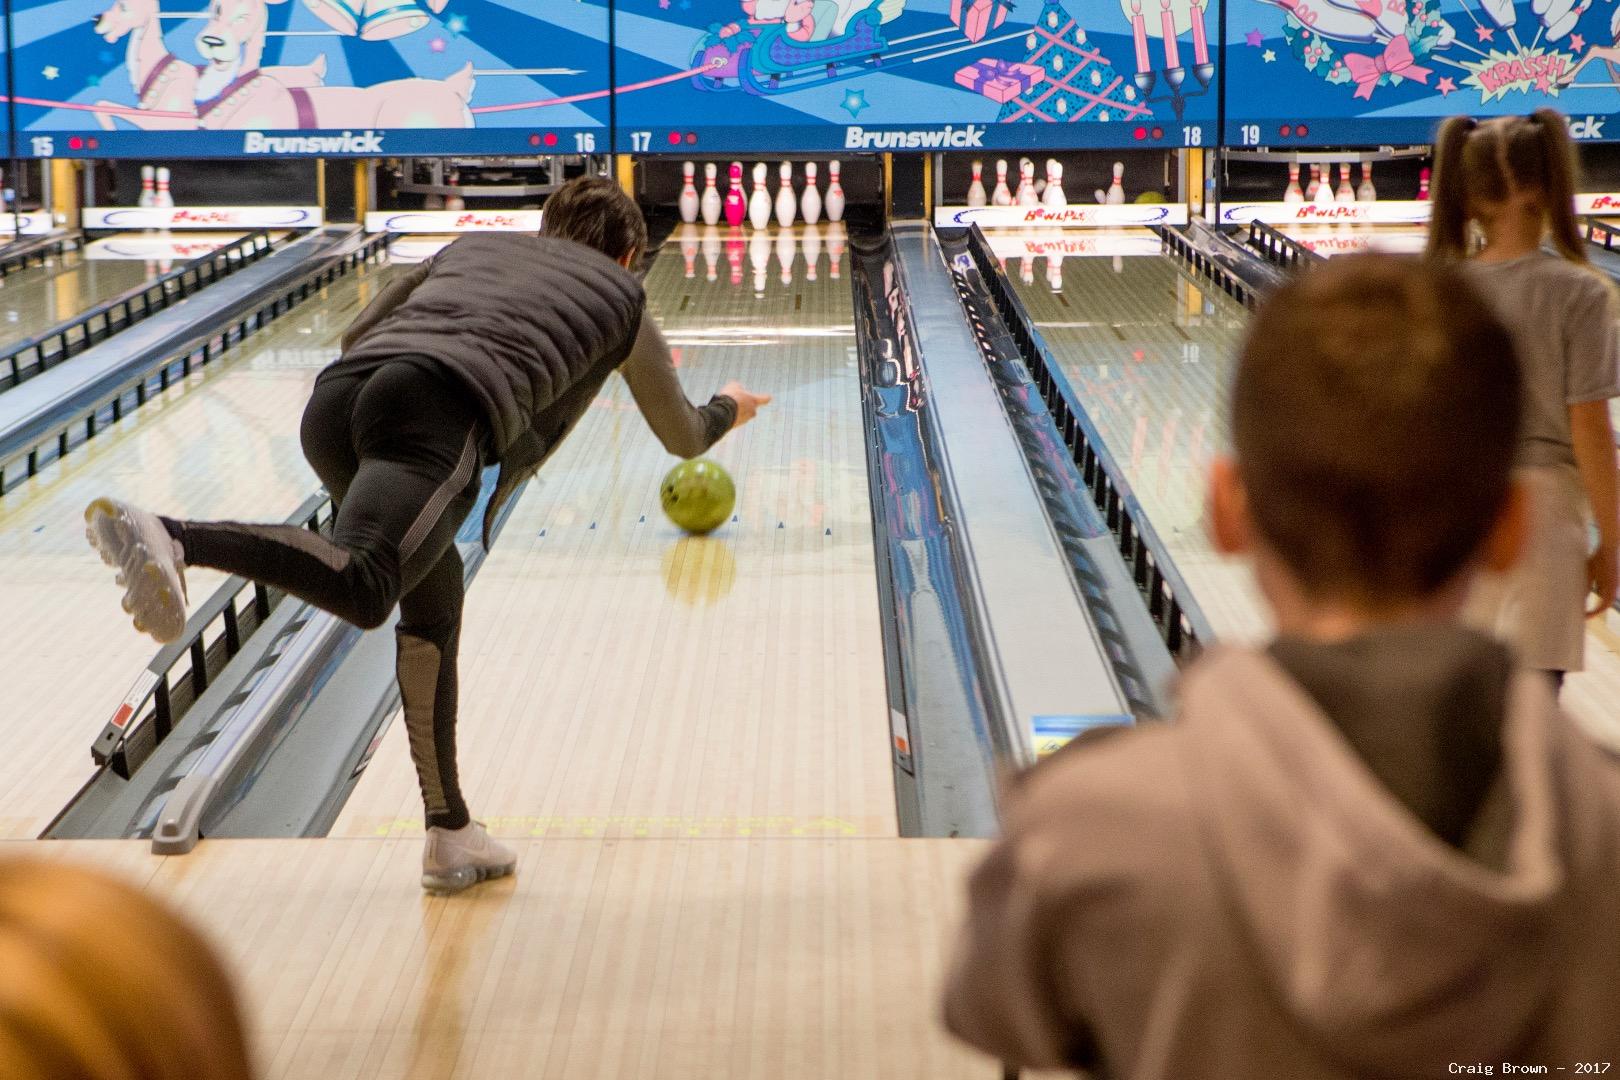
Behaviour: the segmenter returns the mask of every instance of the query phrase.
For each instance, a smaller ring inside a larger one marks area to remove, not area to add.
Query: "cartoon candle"
[[[1209,63],[1208,48],[1204,19],[1204,4],[1194,3],[1190,9],[1195,57],[1195,63],[1201,66]]]
[[[1171,9],[1171,0],[1161,0],[1165,61],[1167,70],[1172,70],[1180,67],[1174,14]]]
[[[1141,10],[1139,0],[1132,0],[1132,22],[1135,47],[1137,72],[1146,72],[1151,70],[1151,63],[1149,55],[1145,25],[1145,18]]]

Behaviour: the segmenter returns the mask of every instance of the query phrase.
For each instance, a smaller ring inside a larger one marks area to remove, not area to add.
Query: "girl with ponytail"
[[[1620,335],[1612,285],[1589,264],[1575,218],[1576,154],[1563,115],[1543,108],[1528,117],[1502,117],[1479,122],[1467,117],[1448,118],[1439,132],[1428,256],[1462,263],[1512,331],[1521,365],[1527,408],[1519,453],[1520,480],[1531,503],[1531,535],[1525,559],[1515,573],[1480,590],[1473,603],[1475,614],[1514,640],[1526,665],[1548,671],[1560,685],[1563,673],[1584,667],[1585,617],[1604,612],[1615,601],[1620,568],[1620,486],[1608,400],[1620,395]],[[1597,549],[1589,550],[1588,520],[1597,522]]]

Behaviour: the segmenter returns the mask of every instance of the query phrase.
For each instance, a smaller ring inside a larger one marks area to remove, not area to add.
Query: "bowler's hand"
[[[1595,594],[1595,598],[1589,605],[1586,612],[1588,617],[1598,616],[1613,606],[1620,591],[1620,545],[1606,540],[1600,544],[1589,560],[1588,571],[1591,592]]]
[[[723,396],[731,398],[737,405],[736,414],[732,430],[740,427],[752,420],[756,415],[759,408],[769,404],[772,400],[772,395],[754,393],[744,388],[740,382],[732,381],[725,386],[718,392]]]

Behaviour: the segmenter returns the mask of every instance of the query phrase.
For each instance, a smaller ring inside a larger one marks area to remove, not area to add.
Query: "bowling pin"
[[[699,231],[695,223],[689,222],[682,225],[680,233],[681,250],[684,261],[684,276],[688,281],[696,278],[696,260],[701,247]]]
[[[724,198],[724,217],[729,225],[735,227],[740,226],[745,219],[747,207],[747,201],[743,193],[743,165],[734,161],[729,168],[729,186]]]
[[[1046,165],[1047,179],[1047,186],[1043,195],[1043,203],[1048,207],[1063,207],[1067,205],[1068,201],[1062,186],[1063,165],[1054,159],[1049,159]]]
[[[695,165],[692,161],[683,162],[683,186],[678,202],[679,215],[684,224],[694,224],[698,218],[701,199],[696,189],[694,179]]]
[[[780,282],[785,287],[793,285],[793,269],[796,258],[798,245],[793,233],[785,228],[777,233],[775,250],[780,268]]]
[[[1034,267],[1034,256],[1027,254],[1021,257],[1020,275],[1022,283],[1026,285],[1033,285],[1035,280]]]
[[[1335,194],[1335,201],[1341,203],[1355,202],[1356,194],[1350,178],[1351,168],[1350,163],[1341,163],[1339,167],[1339,184]]]
[[[1314,203],[1321,184],[1321,164],[1311,164],[1311,180],[1304,194],[1305,201]]]
[[[1063,257],[1048,255],[1047,260],[1047,269],[1046,276],[1049,287],[1054,293],[1061,293],[1063,289]],[[1049,179],[1048,184],[1048,190],[1050,190],[1051,182]]]
[[[169,167],[158,167],[156,173],[157,188],[153,204],[157,208],[171,208],[175,205],[170,188],[171,173]]]
[[[997,160],[997,181],[991,197],[992,204],[996,206],[1009,206],[1013,204],[1012,194],[1007,184],[1008,163],[1005,159]]]
[[[753,271],[753,287],[757,295],[765,291],[771,246],[767,233],[762,225],[749,239],[749,258]]]
[[[718,281],[718,265],[721,252],[721,234],[719,229],[711,226],[704,230],[701,242],[702,251],[706,262],[706,279],[710,282]]]
[[[1419,191],[1417,197],[1417,201],[1428,201],[1430,197],[1430,189],[1431,171],[1429,167],[1424,167],[1420,173],[1420,182]]]
[[[1324,166],[1323,176],[1320,184],[1318,185],[1314,201],[1318,207],[1329,207],[1335,205],[1335,197],[1331,171],[1331,165]]]
[[[982,181],[982,161],[974,160],[971,165],[971,172],[972,178],[967,195],[967,206],[972,207],[982,207],[988,204],[988,196]]]
[[[813,222],[807,225],[804,234],[804,252],[807,265],[807,280],[812,283],[817,281],[818,266],[822,248],[822,238],[821,227]]]
[[[792,164],[784,161],[779,168],[779,185],[775,204],[776,220],[780,227],[786,229],[793,225],[797,213],[798,201],[792,182]]]
[[[700,201],[700,209],[703,222],[710,226],[716,225],[721,217],[723,201],[717,186],[717,165],[713,162],[705,164],[705,188]]]
[[[841,184],[841,162],[837,160],[829,161],[829,187],[824,204],[827,220],[831,223],[841,222],[844,215],[846,204],[845,194]],[[838,276],[835,270],[833,277]]]
[[[1122,176],[1124,168],[1123,162],[1115,162],[1112,167],[1113,180],[1107,192],[1107,202],[1111,205],[1120,205],[1125,203],[1125,195],[1122,184]]]
[[[1023,206],[1039,205],[1039,196],[1034,184],[1035,170],[1034,163],[1026,158],[1020,160],[1020,173],[1019,184],[1015,196],[1017,204]]]
[[[801,198],[801,214],[807,225],[816,225],[820,219],[823,207],[822,197],[817,185],[818,167],[814,161],[805,164],[805,185]]]
[[[449,185],[453,190],[445,197],[444,206],[445,210],[458,211],[465,210],[466,206],[464,199],[459,193],[459,176],[458,172],[452,172],[449,177]]]
[[[142,186],[137,205],[143,208],[155,206],[155,167],[151,165],[146,165],[141,167]]]
[[[764,229],[768,226],[772,213],[772,202],[766,187],[768,172],[767,165],[762,162],[755,165],[753,171],[753,189],[750,197],[748,210],[750,221],[755,229]]]
[[[1362,177],[1361,183],[1357,190],[1356,196],[1358,201],[1372,202],[1376,200],[1376,191],[1372,179],[1372,162],[1364,162],[1361,167]]]
[[[1289,182],[1285,191],[1283,201],[1287,204],[1296,204],[1304,202],[1304,196],[1299,183],[1300,164],[1293,163],[1288,166],[1289,174]]]

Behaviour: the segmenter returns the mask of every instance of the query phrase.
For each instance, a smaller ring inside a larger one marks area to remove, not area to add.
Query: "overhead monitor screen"
[[[1431,142],[1439,121],[1458,113],[1480,116],[1526,113],[1546,105],[1571,116],[1571,132],[1579,139],[1603,139],[1620,135],[1609,119],[1620,110],[1620,19],[1613,4],[1592,4],[1587,0],[1535,0],[1517,5],[1510,0],[1228,0],[1226,30],[1226,143],[1235,146],[1369,146]]]
[[[580,153],[608,149],[608,21],[607,4],[521,0],[211,0],[12,0],[18,153],[26,156],[198,157],[202,156]]]
[[[630,153],[951,151],[1202,145],[1214,142],[1217,107],[1217,9],[1192,0],[773,0],[649,0],[616,5],[617,150]]]

